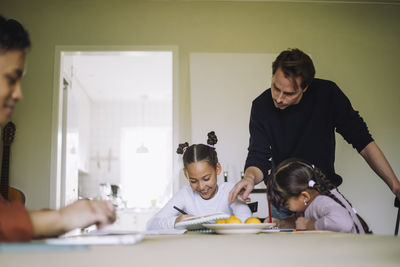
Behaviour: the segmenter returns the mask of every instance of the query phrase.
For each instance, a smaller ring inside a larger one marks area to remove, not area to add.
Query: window
[[[152,206],[162,206],[172,197],[172,143],[172,127],[135,127],[133,128],[126,128],[122,130],[121,145],[121,183],[123,199],[127,202],[127,207],[144,208],[148,208]]]
[[[59,103],[62,120],[58,123],[63,130],[63,145],[60,159],[55,152],[54,162],[61,160],[61,170],[52,169],[53,173],[58,175],[55,192],[52,196],[53,207],[62,206],[79,198],[101,198],[112,193],[111,188],[120,188],[119,192],[128,208],[151,209],[162,207],[172,195],[177,179],[174,174],[173,141],[175,139],[173,123],[173,80],[173,53],[177,53],[175,48],[160,48],[154,51],[116,51],[110,47],[111,51],[75,51],[61,52],[60,81],[66,81],[68,85],[63,87],[62,82],[56,97],[62,96]],[[57,148],[62,147],[57,144],[52,144]],[[70,132],[77,133],[73,137]]]

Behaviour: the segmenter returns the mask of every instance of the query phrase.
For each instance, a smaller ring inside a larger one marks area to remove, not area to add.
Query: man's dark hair
[[[28,33],[21,24],[17,21],[13,19],[7,19],[0,15],[0,54],[3,54],[9,51],[14,50],[22,50],[24,51],[29,48],[31,44]]]
[[[285,76],[293,81],[295,89],[297,90],[297,84],[295,79],[300,76],[301,82],[300,86],[303,89],[310,85],[315,75],[315,70],[314,65],[310,57],[299,49],[295,48],[282,51],[273,63],[272,66],[272,74],[274,75],[276,71],[280,68],[283,72]]]

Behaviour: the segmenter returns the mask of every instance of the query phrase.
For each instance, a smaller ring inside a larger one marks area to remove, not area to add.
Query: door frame
[[[50,173],[50,199],[49,207],[53,209],[58,209],[62,207],[62,201],[65,197],[62,189],[64,181],[63,177],[65,170],[65,165],[63,152],[63,148],[65,141],[63,134],[65,131],[65,121],[63,120],[66,104],[63,92],[64,88],[63,80],[64,78],[61,72],[61,66],[63,53],[68,52],[113,52],[146,51],[165,51],[172,52],[173,70],[172,76],[173,86],[173,98],[172,102],[173,108],[173,147],[177,147],[179,140],[179,56],[179,51],[178,46],[55,46],[55,53],[53,94],[51,146]],[[173,192],[177,191],[179,187],[179,164],[176,157],[173,157]]]

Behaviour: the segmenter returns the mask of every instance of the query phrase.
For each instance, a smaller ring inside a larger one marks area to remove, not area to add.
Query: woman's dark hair
[[[292,197],[297,197],[304,191],[312,188],[319,192],[319,194],[328,196],[334,200],[339,204],[346,209],[345,205],[333,194],[331,192],[332,189],[336,189],[340,193],[350,206],[353,206],[326,177],[320,170],[302,159],[290,158],[280,163],[273,172],[267,183],[267,195],[269,200],[275,207],[279,208],[284,205],[287,200]],[[360,222],[364,229],[365,233],[372,233],[369,229],[368,225],[365,222],[358,214],[356,214],[360,221]],[[315,183],[311,188],[309,185],[309,180],[313,180]],[[359,232],[357,224],[354,224],[358,234]]]
[[[190,146],[187,142],[180,144],[179,145],[176,152],[179,154],[183,154],[183,162],[185,168],[190,164],[194,162],[206,161],[214,168],[216,168],[218,161],[217,153],[214,146],[218,140],[216,136],[214,130],[208,133],[207,145],[203,144],[194,144]]]
[[[3,54],[9,51],[14,50],[20,50],[24,51],[29,48],[31,44],[28,33],[21,24],[17,21],[13,19],[7,19],[0,15],[0,54]]]
[[[293,83],[296,90],[298,89],[297,87],[296,78],[299,77],[301,78],[301,82],[300,86],[303,89],[310,85],[315,75],[315,68],[313,63],[310,57],[299,49],[295,48],[282,51],[275,60],[272,65],[272,74],[274,75],[279,68],[283,71],[285,77],[291,79]]]

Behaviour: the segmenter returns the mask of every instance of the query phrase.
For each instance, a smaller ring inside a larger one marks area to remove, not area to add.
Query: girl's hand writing
[[[193,217],[193,215],[185,214],[186,215],[181,215],[176,218],[175,223],[175,224],[181,221],[186,218],[191,217]]]

